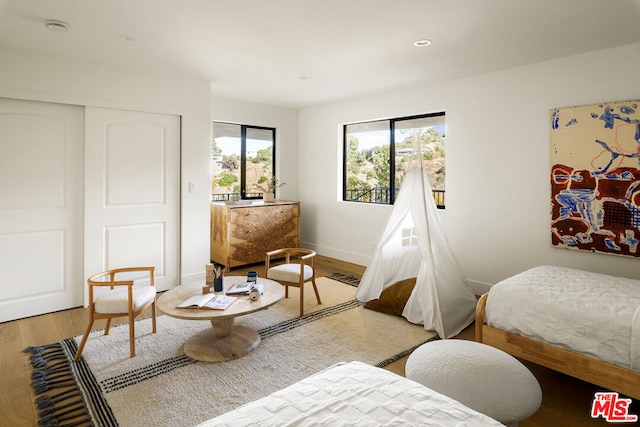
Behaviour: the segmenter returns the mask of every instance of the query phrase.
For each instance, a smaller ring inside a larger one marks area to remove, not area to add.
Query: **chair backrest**
[[[87,281],[90,284],[103,285],[109,282],[113,283],[113,285],[124,285],[137,280],[145,280],[148,278],[151,286],[155,286],[155,277],[154,273],[155,267],[129,267],[125,268],[111,269],[91,276]],[[139,274],[135,274],[139,272],[146,272],[148,273],[143,275]],[[120,280],[116,281],[116,275],[118,275]]]
[[[266,252],[266,265],[268,269],[268,267],[272,258],[285,258],[285,263],[291,263],[291,258],[298,258],[298,263],[302,261],[311,260],[311,263],[308,265],[314,265],[316,253],[312,250],[304,248],[284,248]]]
[[[296,258],[300,260],[305,259],[311,259],[316,253],[312,250],[301,248],[287,248],[288,252],[289,259],[292,258]]]
[[[149,281],[149,286],[155,286],[155,267],[151,266],[152,267],[128,267],[108,270],[93,275],[86,280],[89,285],[89,303],[92,307],[94,299],[94,287],[108,287],[113,290],[117,286],[124,286],[133,287],[135,280],[144,281]],[[147,274],[138,274],[141,272],[145,272]],[[116,275],[118,276],[118,280],[116,280]]]

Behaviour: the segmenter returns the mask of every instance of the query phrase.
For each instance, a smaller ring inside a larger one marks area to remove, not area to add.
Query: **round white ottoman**
[[[417,348],[408,358],[405,369],[406,377],[424,385],[504,424],[516,425],[520,421],[534,414],[540,406],[542,397],[540,385],[532,373],[514,357],[502,351],[487,345],[468,340],[451,339],[428,342]]]

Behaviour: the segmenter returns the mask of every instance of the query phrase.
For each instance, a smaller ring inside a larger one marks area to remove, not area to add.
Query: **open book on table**
[[[222,295],[218,295],[209,293],[211,294],[196,295],[189,298],[177,306],[177,308],[190,308],[216,310],[224,310],[237,300],[237,297]]]
[[[226,295],[247,295],[255,287],[262,295],[264,292],[264,284],[259,283],[247,282],[244,282],[233,285],[230,289],[227,290]]]

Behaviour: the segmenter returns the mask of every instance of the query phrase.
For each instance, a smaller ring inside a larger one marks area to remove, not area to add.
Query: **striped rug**
[[[158,334],[152,334],[149,318],[136,322],[136,357],[128,358],[128,326],[116,327],[105,337],[100,330],[91,334],[80,362],[72,362],[80,337],[68,338],[56,344],[27,348],[34,366],[33,384],[41,417],[40,425],[134,426],[141,425],[193,426],[245,403],[262,397],[339,362],[357,360],[377,366],[384,366],[404,356],[423,343],[438,337],[419,326],[411,324],[404,319],[364,309],[363,304],[353,298],[359,278],[337,274],[317,279],[323,305],[317,305],[312,292],[305,304],[305,316],[297,317],[299,303],[295,294],[266,310],[238,318],[236,323],[257,330],[262,340],[258,348],[245,357],[221,363],[196,362],[182,353],[182,345],[189,337],[210,326],[209,322],[190,321],[158,316]]]

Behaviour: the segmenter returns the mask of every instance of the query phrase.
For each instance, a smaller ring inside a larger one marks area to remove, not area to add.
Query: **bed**
[[[467,426],[502,426],[502,424],[420,384],[386,370],[359,362],[338,364],[269,395],[202,423],[199,427],[226,426],[295,426],[397,425]]]
[[[640,281],[555,266],[539,266],[506,279],[493,286],[490,291],[479,299],[476,312],[476,341],[496,347],[514,356],[555,370],[636,399],[640,399]]]

